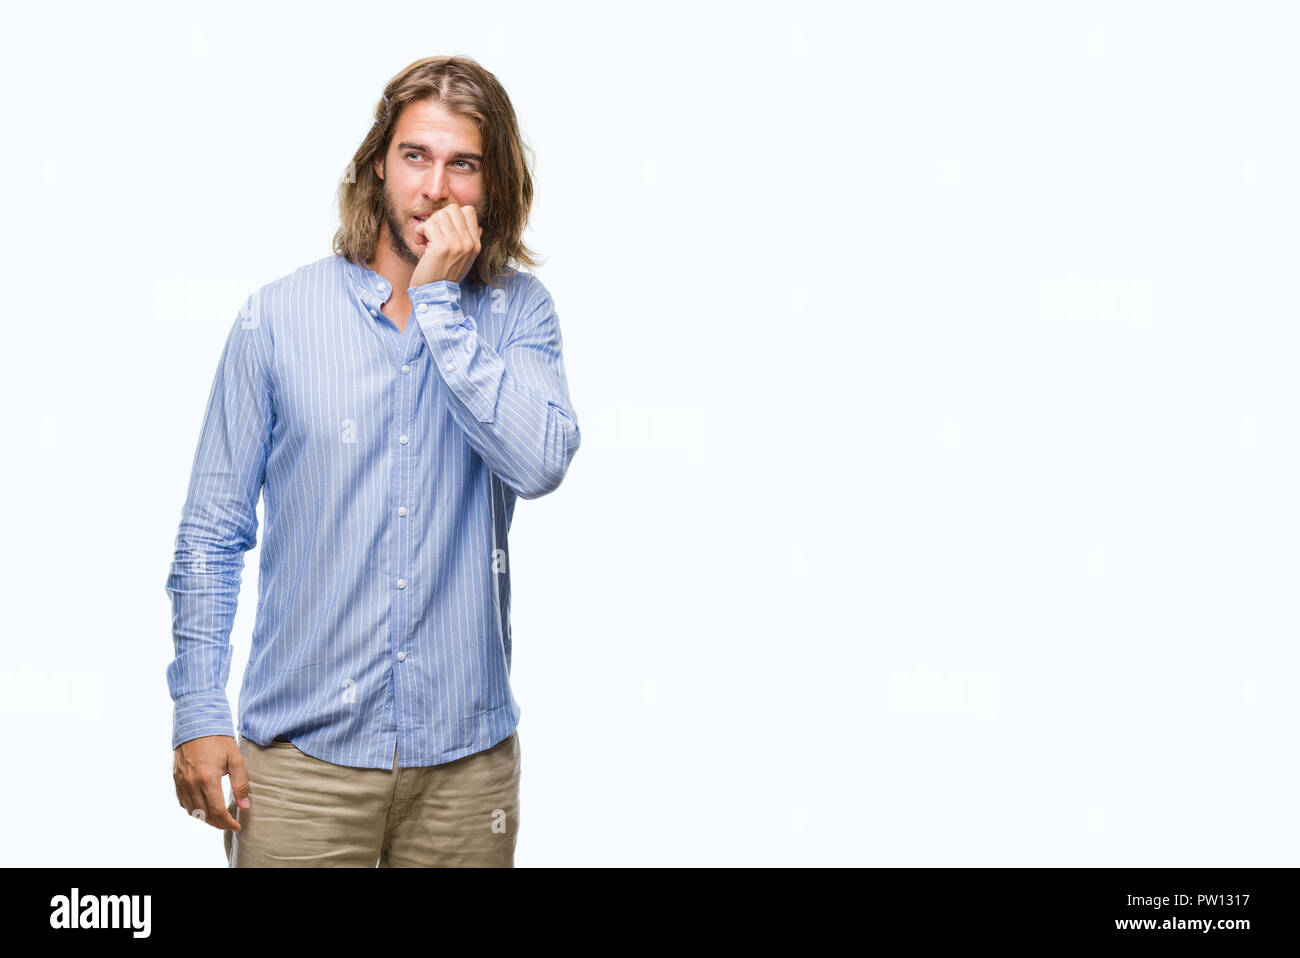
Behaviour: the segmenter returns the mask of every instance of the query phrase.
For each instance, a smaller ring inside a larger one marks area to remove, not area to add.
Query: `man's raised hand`
[[[461,283],[468,274],[481,249],[482,227],[477,224],[477,214],[473,206],[452,203],[433,214],[417,227],[418,231],[426,240],[423,252],[410,281],[410,287],[418,287],[434,281],[445,280]]]

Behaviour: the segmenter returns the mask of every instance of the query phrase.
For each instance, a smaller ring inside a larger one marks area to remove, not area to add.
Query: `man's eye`
[[[464,168],[472,171],[476,169],[475,165],[470,161],[463,159],[454,161],[459,164],[464,164]],[[418,159],[423,159],[423,154],[415,151],[408,151],[405,155],[406,158],[415,157]]]

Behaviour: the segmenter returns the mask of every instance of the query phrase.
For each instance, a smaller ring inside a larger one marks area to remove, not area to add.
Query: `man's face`
[[[397,255],[414,267],[426,248],[426,240],[417,230],[419,221],[451,204],[472,205],[482,226],[485,203],[481,141],[475,124],[471,119],[450,112],[432,100],[410,102],[404,109],[395,129],[385,158],[376,158],[374,168],[383,181],[383,216],[387,241]]]

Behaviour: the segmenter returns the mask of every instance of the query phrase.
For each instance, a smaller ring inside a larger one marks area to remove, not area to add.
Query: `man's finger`
[[[482,231],[482,227],[477,223],[477,211],[472,205],[468,205],[461,208],[463,209],[466,228],[464,235],[474,249],[478,247],[478,239],[481,235]]]
[[[228,762],[228,771],[233,797],[240,808],[249,808],[251,804],[249,782],[242,756],[236,746],[231,746]]]
[[[220,774],[214,779],[205,780],[202,784],[203,801],[201,807],[205,808],[206,821],[217,828],[238,831],[242,828],[237,821],[232,817],[226,805],[221,785]]]
[[[176,780],[176,790],[179,804],[188,814],[195,806],[195,801],[187,782],[186,782],[183,777]]]
[[[466,237],[470,236],[465,210],[470,208],[453,203],[445,208],[448,219],[448,229],[452,235]]]

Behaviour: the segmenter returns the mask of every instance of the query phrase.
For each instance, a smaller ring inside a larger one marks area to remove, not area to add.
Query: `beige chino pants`
[[[406,768],[393,767],[392,771],[339,766],[311,757],[287,741],[275,740],[266,747],[239,737],[238,744],[249,777],[251,808],[242,810],[232,801],[228,807],[242,829],[222,831],[229,867],[513,867],[517,836],[520,755],[517,731],[489,749],[437,766]]]

